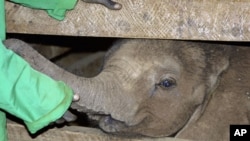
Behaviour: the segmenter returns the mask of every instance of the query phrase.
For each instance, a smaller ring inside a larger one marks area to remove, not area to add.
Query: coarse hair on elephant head
[[[22,42],[16,41],[20,48],[16,49],[13,40],[6,43],[8,47],[22,55],[34,68],[49,75],[55,79],[64,81],[72,87],[75,93],[80,94],[80,101],[73,107],[79,111],[89,113],[90,117],[100,120],[99,121],[100,128],[109,133],[120,134],[142,135],[154,137],[169,136],[175,134],[188,126],[190,122],[195,122],[200,116],[211,96],[213,91],[217,86],[221,73],[228,68],[229,60],[230,48],[219,45],[207,43],[167,40],[133,39],[125,39],[117,42],[108,52],[105,59],[102,71],[96,76],[92,78],[88,78],[80,77],[65,71],[47,60]]]

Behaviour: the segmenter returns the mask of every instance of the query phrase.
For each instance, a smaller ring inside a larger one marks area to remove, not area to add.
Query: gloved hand
[[[77,101],[80,97],[77,95],[73,95],[74,93],[72,89],[66,84],[64,82],[55,80],[44,74],[33,69],[28,62],[26,62],[23,58],[11,51],[5,47],[14,48],[22,50],[25,46],[29,47],[29,45],[19,40],[6,40],[5,43],[6,47],[0,42],[0,82],[5,82],[1,84],[0,91],[1,95],[0,104],[0,109],[22,119],[26,125],[28,130],[32,133],[36,132],[40,129],[51,123],[57,121],[61,116],[64,121],[72,121],[77,118],[68,112],[66,112],[72,103],[72,101]],[[45,69],[50,69],[48,68],[42,68]]]

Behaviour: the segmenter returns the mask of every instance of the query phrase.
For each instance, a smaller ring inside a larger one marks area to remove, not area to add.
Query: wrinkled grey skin
[[[249,87],[250,81],[250,49],[241,47],[237,48],[232,46],[194,42],[159,40],[127,39],[129,40],[122,40],[114,45],[108,52],[105,59],[102,71],[96,77],[90,78],[85,78],[76,76],[59,68],[40,55],[26,44],[17,40],[9,40],[5,42],[8,47],[22,56],[36,69],[47,74],[55,79],[64,81],[73,88],[74,92],[80,95],[80,101],[71,107],[82,112],[87,112],[91,118],[97,119],[101,128],[106,132],[115,134],[130,135],[143,135],[153,137],[158,137],[174,135],[174,137],[198,140],[227,141],[229,136],[229,124],[249,124],[249,101],[247,97],[250,91]]]
[[[88,3],[94,3],[101,4],[110,9],[115,10],[120,10],[122,7],[122,5],[118,3],[111,0],[81,0]]]

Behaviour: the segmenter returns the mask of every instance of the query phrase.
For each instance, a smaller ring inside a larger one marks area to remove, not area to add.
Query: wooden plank
[[[22,125],[14,123],[13,124],[12,122],[7,124],[8,134],[8,140],[11,141],[189,141],[187,140],[172,138],[167,138],[169,137],[161,138],[124,138],[112,136],[105,134],[99,130],[98,129],[94,129],[82,127],[73,126],[57,129],[51,129],[39,135],[32,137],[29,135],[27,130]]]
[[[214,40],[237,41],[250,41],[250,1],[240,0],[166,0],[159,0],[155,1],[149,0],[116,0],[123,5],[122,10],[116,11],[110,10],[101,5],[90,4],[79,1],[75,9],[67,13],[67,16],[65,20],[61,22],[55,20],[49,17],[46,12],[39,10],[35,10],[27,8],[8,2],[6,2],[7,25],[7,32],[12,33],[46,34],[57,35],[84,36],[120,37],[137,38],[151,38],[174,39],[201,40]]]

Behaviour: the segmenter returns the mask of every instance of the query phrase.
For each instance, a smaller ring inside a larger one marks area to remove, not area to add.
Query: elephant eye
[[[171,78],[169,79],[165,79],[158,84],[159,86],[166,89],[176,86],[176,82],[175,79]]]

